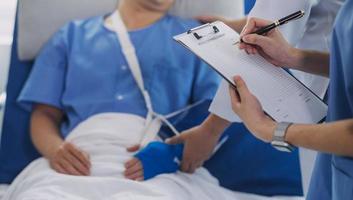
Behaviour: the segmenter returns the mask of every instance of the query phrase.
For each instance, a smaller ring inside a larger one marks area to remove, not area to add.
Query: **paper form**
[[[323,102],[301,83],[283,69],[275,66],[268,62],[259,55],[249,55],[244,51],[239,49],[234,43],[239,40],[239,34],[223,23],[217,22],[196,31],[202,38],[198,39],[192,34],[182,34],[174,38],[188,48],[211,66],[226,79],[233,83],[233,76],[240,75],[247,84],[251,92],[258,98],[266,112],[275,120],[280,122],[309,123],[317,123],[323,119],[327,113],[327,105]],[[231,109],[230,105],[217,105],[214,107]],[[228,90],[223,91],[221,95],[219,91],[218,96],[223,95],[229,97]],[[217,26],[219,32],[214,33],[212,27]]]

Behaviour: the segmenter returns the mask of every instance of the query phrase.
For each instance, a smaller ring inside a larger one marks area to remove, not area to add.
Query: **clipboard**
[[[195,54],[204,61],[230,84],[234,87],[236,86],[232,78],[236,75],[240,75],[246,82],[250,90],[260,101],[266,114],[278,122],[288,122],[308,124],[323,122],[326,117],[328,108],[325,102],[322,100],[313,92],[290,73],[282,68],[277,67],[268,62],[259,55],[248,55],[243,51],[238,49],[235,44],[239,39],[239,34],[222,22],[218,21],[213,23],[205,24],[190,30],[185,33],[175,36],[173,39]]]

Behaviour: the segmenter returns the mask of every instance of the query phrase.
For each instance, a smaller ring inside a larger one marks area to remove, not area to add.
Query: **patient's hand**
[[[125,170],[124,174],[127,179],[138,181],[143,181],[144,179],[143,165],[142,165],[141,161],[136,158],[132,158],[132,159],[128,161],[125,165],[126,170]]]
[[[179,168],[179,164],[177,160],[181,158],[183,149],[183,145],[172,145],[166,144],[162,142],[152,142],[146,147],[137,153],[132,159],[128,161],[125,165],[126,170],[124,174],[126,178],[138,181],[147,180],[161,174],[172,173],[176,172]]]
[[[89,155],[78,148],[74,145],[68,142],[64,142],[55,152],[55,154],[49,158],[49,161],[52,168],[59,173],[70,175],[83,176],[87,176],[90,174],[90,170],[91,164],[90,165]]]

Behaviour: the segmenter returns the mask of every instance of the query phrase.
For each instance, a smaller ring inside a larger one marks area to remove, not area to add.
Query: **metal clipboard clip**
[[[193,34],[196,39],[199,40],[200,40],[205,37],[212,34],[216,34],[220,32],[220,31],[216,25],[213,25],[209,23],[207,24],[205,24],[201,26],[191,29],[186,33],[189,34]],[[212,32],[211,32],[206,35],[201,35],[195,31],[198,31],[206,28],[211,28],[212,30]]]
[[[186,33],[189,34],[191,34],[197,39],[198,43],[198,45],[203,45],[212,41],[214,41],[226,35],[224,34],[226,33],[221,33],[221,30],[217,27],[216,23],[208,23],[190,30]]]

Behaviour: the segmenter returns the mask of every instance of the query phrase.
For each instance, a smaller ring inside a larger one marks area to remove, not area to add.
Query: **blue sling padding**
[[[11,54],[11,61],[8,81],[6,90],[7,92],[7,97],[1,138],[0,155],[0,184],[4,184],[11,183],[21,170],[31,162],[40,156],[35,149],[31,141],[29,131],[29,122],[30,114],[19,107],[16,101],[19,94],[30,72],[33,62],[20,62],[17,55],[17,28],[15,28],[14,41]]]
[[[147,180],[161,174],[172,173],[176,172],[179,168],[179,165],[182,158],[183,145],[172,145],[166,144],[162,142],[152,142],[134,156],[141,161],[143,168],[144,176],[144,180]]]

